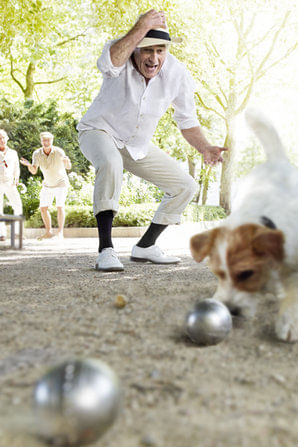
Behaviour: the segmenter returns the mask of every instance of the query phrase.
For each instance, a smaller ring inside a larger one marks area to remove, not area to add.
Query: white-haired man
[[[51,217],[48,209],[52,204],[55,197],[56,201],[58,226],[58,237],[63,239],[63,234],[65,218],[65,202],[69,186],[69,182],[66,169],[71,169],[71,164],[70,160],[62,149],[53,145],[54,136],[49,132],[40,132],[40,138],[42,147],[34,151],[32,157],[32,164],[24,158],[19,159],[21,163],[28,168],[29,172],[34,175],[37,174],[38,166],[41,170],[44,178],[40,195],[40,209],[43,222],[45,226],[45,233],[38,239],[44,239],[53,237],[51,221]]]
[[[8,199],[9,203],[13,209],[14,215],[22,215],[22,203],[17,187],[19,181],[20,171],[19,160],[17,152],[11,149],[7,146],[8,136],[5,130],[0,129],[0,214],[3,214],[3,204],[4,194]],[[4,222],[0,222],[0,241],[4,241],[6,237],[6,226]]]
[[[96,169],[96,176],[94,192],[94,211],[97,221],[100,241],[99,252],[95,267],[101,271],[112,271],[123,270],[123,266],[114,250],[111,238],[112,220],[118,209],[118,202],[122,181],[123,168],[161,188],[165,194],[149,228],[139,242],[133,247],[131,259],[135,261],[168,264],[180,262],[178,258],[165,255],[155,244],[157,238],[168,225],[179,223],[181,214],[193,196],[197,187],[195,180],[182,170],[178,162],[150,142],[159,120],[172,103],[175,110],[174,117],[184,138],[203,155],[206,163],[214,164],[223,160],[220,152],[227,149],[210,145],[200,130],[194,99],[195,84],[186,67],[167,51],[169,46],[178,40],[171,39],[167,29],[164,11],[150,10],[140,17],[130,31],[122,38],[108,42],[105,46],[97,64],[103,75],[103,82],[100,92],[78,125],[81,151]]]

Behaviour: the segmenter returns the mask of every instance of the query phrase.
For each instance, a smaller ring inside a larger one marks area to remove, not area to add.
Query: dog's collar
[[[261,220],[262,225],[263,225],[267,227],[272,229],[276,229],[277,228],[274,222],[269,218],[265,216],[261,216],[260,220]]]

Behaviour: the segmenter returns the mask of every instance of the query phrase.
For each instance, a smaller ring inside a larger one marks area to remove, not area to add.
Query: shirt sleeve
[[[110,49],[111,45],[117,41],[115,40],[106,43],[103,49],[101,56],[98,58],[97,62],[97,66],[100,71],[105,75],[112,77],[118,77],[122,71],[125,67],[126,64],[123,65],[119,67],[115,67],[112,63],[110,55]]]
[[[59,158],[63,159],[65,157],[65,153],[64,150],[58,147],[55,147],[57,153],[59,157]]]
[[[181,130],[199,126],[200,124],[197,118],[196,107],[194,98],[194,94],[196,87],[193,79],[189,71],[185,69],[184,73],[182,75],[179,88],[178,93],[176,97],[172,102],[174,109],[174,118],[177,123],[179,129]]]

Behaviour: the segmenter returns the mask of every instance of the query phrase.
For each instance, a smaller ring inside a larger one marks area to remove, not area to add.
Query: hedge
[[[126,207],[121,206],[113,222],[113,227],[126,226],[146,226],[150,223],[159,203],[144,203],[142,204],[134,204]],[[225,211],[220,206],[199,206],[195,204],[190,204],[187,207],[182,216],[182,222],[189,222],[210,221],[222,219],[226,217]],[[65,227],[95,227],[97,226],[92,207],[88,206],[66,206],[65,213],[66,211]],[[30,228],[42,228],[43,224],[39,209],[25,222],[25,227]],[[53,227],[57,227],[57,211],[54,206],[50,211]]]

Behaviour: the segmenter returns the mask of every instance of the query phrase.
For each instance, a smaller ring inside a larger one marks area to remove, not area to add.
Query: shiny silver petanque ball
[[[206,299],[196,304],[193,310],[187,314],[185,324],[185,332],[194,343],[201,345],[214,345],[219,343],[228,335],[232,328],[232,318],[228,309],[224,304],[213,299]]]
[[[35,436],[48,445],[66,447],[87,445],[94,442],[105,433],[115,420],[121,406],[121,392],[117,375],[104,363],[95,359],[87,359],[83,360],[75,360],[62,363],[48,371],[36,384],[33,396],[33,409],[36,422]]]

